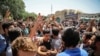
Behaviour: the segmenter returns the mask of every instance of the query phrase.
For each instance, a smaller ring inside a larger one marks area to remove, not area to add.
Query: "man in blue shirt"
[[[6,41],[4,37],[0,34],[0,53],[4,52],[6,47]]]
[[[65,49],[64,50],[63,52],[57,54],[57,56],[88,56],[88,53],[84,50],[77,47],[76,47],[80,39],[79,34],[78,32],[71,28],[67,28],[64,32],[62,36],[62,41],[63,39]]]
[[[9,42],[9,38],[10,40],[8,33],[9,29],[11,25],[11,23],[9,22],[3,22],[2,24],[2,28],[4,33],[2,34],[0,34],[0,56],[7,56],[6,52],[7,54],[9,50],[8,49],[10,43]]]

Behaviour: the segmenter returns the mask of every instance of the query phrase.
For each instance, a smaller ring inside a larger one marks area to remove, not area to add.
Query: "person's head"
[[[25,28],[26,26],[24,22],[22,24],[22,28]]]
[[[52,29],[52,35],[54,36],[58,36],[59,34],[59,29]]]
[[[92,45],[95,39],[95,35],[91,32],[85,32],[83,37],[81,38],[83,38],[83,42],[84,44],[89,46]]]
[[[34,54],[32,55],[33,56],[35,55],[35,53],[37,52],[37,45],[36,45],[36,42],[32,41],[32,39],[30,37],[19,37],[13,41],[11,45],[12,45],[13,54],[15,56],[17,55],[17,56],[24,56],[24,55],[27,56],[27,55],[24,54],[29,54],[30,55],[30,54]],[[29,54],[29,53],[31,53]]]
[[[86,27],[85,23],[81,23],[83,24],[80,24],[80,29],[85,29],[85,25]]]
[[[14,21],[13,23],[14,27],[17,27],[18,26],[18,22]]]
[[[9,37],[11,42],[17,38],[17,37],[21,36],[21,29],[19,28],[10,28],[8,32]]]
[[[79,34],[79,32],[75,31],[71,28],[67,28],[64,32],[62,36],[62,40],[63,40],[65,47],[76,47],[76,46],[78,43],[80,39]]]
[[[5,34],[6,33],[7,35],[8,31],[8,30],[11,25],[12,24],[8,22],[4,22],[2,25],[2,28]]]
[[[85,35],[84,40],[88,40],[91,39],[92,35],[92,32],[85,32],[84,35]]]
[[[51,39],[50,38],[50,30],[43,30],[43,37],[47,40]]]

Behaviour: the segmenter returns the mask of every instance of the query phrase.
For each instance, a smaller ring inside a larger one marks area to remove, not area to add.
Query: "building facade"
[[[100,19],[100,13],[89,14],[87,13],[81,13],[83,14],[79,14],[78,17],[79,19],[84,18],[89,18]]]
[[[77,20],[78,19],[78,15],[82,12],[76,10],[68,9],[70,10],[66,10],[58,11],[56,12],[55,15],[56,18],[60,18],[60,21],[71,19],[73,20]]]
[[[84,18],[89,19],[93,18],[99,20],[100,20],[100,13],[95,13],[91,14],[87,13],[84,13],[80,11],[71,9],[67,10],[66,8],[66,10],[58,11],[54,12],[56,13],[52,15],[55,15],[56,20],[60,21],[61,22],[68,19],[77,20]]]

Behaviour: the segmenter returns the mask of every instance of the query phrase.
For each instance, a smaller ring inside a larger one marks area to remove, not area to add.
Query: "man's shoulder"
[[[81,56],[88,56],[88,54],[84,49],[80,49]],[[69,54],[71,53],[66,53],[65,51],[63,52],[62,52],[56,55],[59,56],[71,56]]]
[[[86,56],[88,56],[87,50],[86,52],[85,50],[81,48],[80,47],[81,55]]]
[[[3,37],[1,33],[0,35],[0,39],[3,39],[1,40],[5,39],[4,36]]]

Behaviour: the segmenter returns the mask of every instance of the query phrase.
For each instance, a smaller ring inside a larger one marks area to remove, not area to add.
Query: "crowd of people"
[[[39,14],[37,18],[33,21],[5,21],[7,22],[1,21],[0,24],[0,56],[100,56],[100,22],[95,22],[95,19],[91,19],[90,21],[86,22],[78,20],[75,21],[71,20],[70,22],[69,18],[65,23],[59,23],[55,20],[54,15],[51,20],[47,20],[43,19],[43,17]]]

